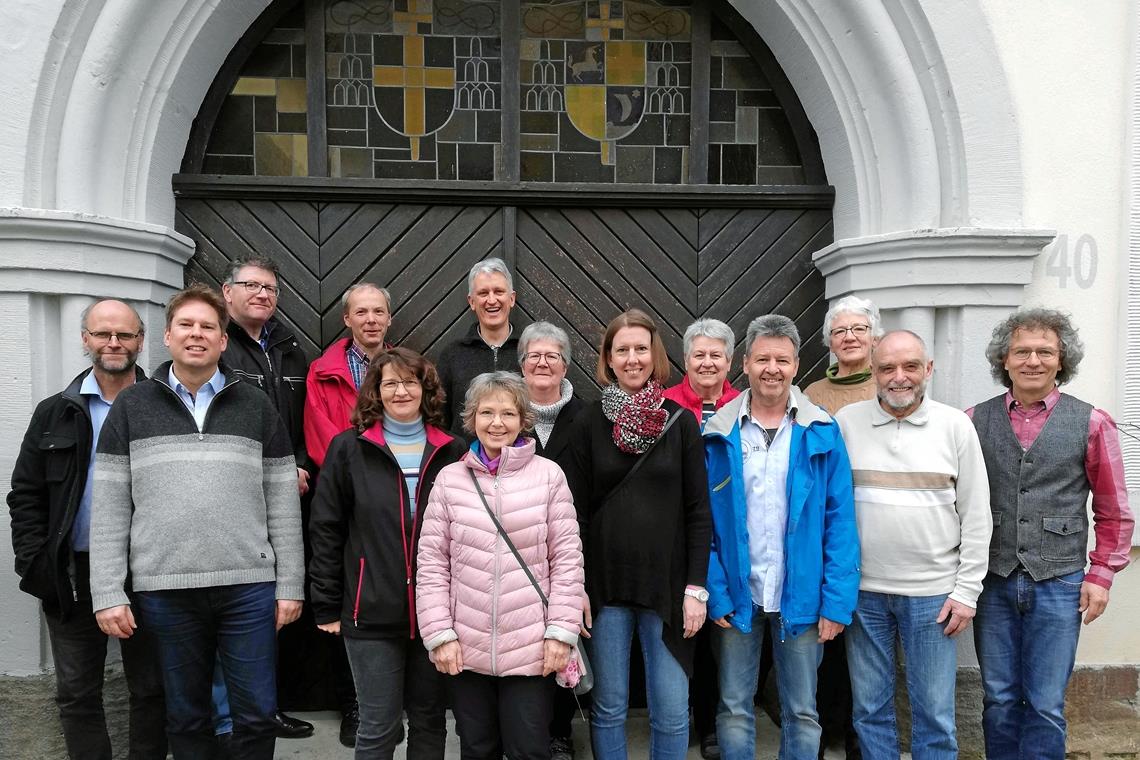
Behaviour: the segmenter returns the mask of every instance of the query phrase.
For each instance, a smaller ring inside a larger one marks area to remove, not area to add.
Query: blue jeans
[[[275,584],[271,582],[195,589],[137,592],[137,602],[157,637],[166,693],[168,735],[175,760],[210,760],[215,751],[211,696],[215,659],[220,657],[228,691],[234,728],[232,756],[240,760],[272,760],[275,745],[276,679],[275,671],[276,615]]]
[[[906,664],[906,682],[912,713],[911,753],[915,760],[952,760],[957,757],[955,714],[955,695],[957,660],[956,641],[943,632],[946,621],[941,624],[935,621],[948,596],[909,597],[861,591],[853,621],[845,634],[853,696],[853,720],[865,760],[896,760],[900,757],[895,709],[895,643],[900,637]]]
[[[233,732],[233,721],[230,713],[230,709],[224,674],[220,657],[216,660],[211,689],[212,714],[214,723],[214,731],[217,736]]]
[[[712,628],[713,648],[718,664],[720,700],[717,716],[717,734],[723,760],[750,760],[755,757],[756,728],[754,706],[762,648],[767,620],[771,620],[773,627],[773,650],[781,708],[781,737],[779,757],[783,760],[815,760],[818,755],[821,732],[816,705],[817,670],[822,657],[822,647],[818,642],[818,630],[815,625],[797,637],[780,640],[778,614],[766,614],[759,607],[754,607],[751,633],[745,634],[734,628]]]
[[[686,756],[688,741],[688,679],[682,667],[667,649],[661,638],[663,627],[660,617],[650,610],[617,606],[605,606],[595,616],[592,638],[588,639],[589,659],[595,670],[595,682],[592,691],[593,705],[591,719],[593,752],[596,760],[625,760],[627,753],[625,726],[628,706],[629,664],[633,632],[637,629],[643,654],[646,677],[646,689],[650,718],[650,760],[680,760]]]
[[[1063,716],[1065,692],[1074,665],[1081,618],[1079,607],[1083,571],[1036,583],[1027,572],[1014,570],[1007,579],[991,573],[986,577],[973,626],[984,691],[983,715],[986,755],[993,760],[1065,757],[1066,722]]]

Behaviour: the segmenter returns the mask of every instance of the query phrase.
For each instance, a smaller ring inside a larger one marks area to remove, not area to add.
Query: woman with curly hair
[[[312,506],[310,528],[313,556],[310,563],[311,601],[318,628],[329,633],[343,635],[358,695],[360,721],[355,749],[355,758],[391,758],[403,734],[402,713],[408,711],[408,758],[443,759],[446,732],[444,685],[418,635],[415,614],[415,562],[424,506],[439,470],[461,458],[467,446],[441,429],[443,393],[435,367],[421,355],[401,347],[377,353],[371,362],[351,417],[352,427],[331,439]]]
[[[688,679],[693,669],[694,637],[705,621],[711,521],[703,442],[697,418],[663,395],[662,383],[669,378],[669,362],[653,319],[634,308],[615,317],[607,326],[599,352],[596,379],[604,385],[602,398],[577,416],[565,468],[581,526],[586,562],[586,590],[594,616],[589,652],[595,671],[591,725],[594,757],[600,760],[623,760],[627,756],[625,726],[628,703],[629,662],[632,637],[637,631],[645,663],[651,731],[650,760],[673,760],[686,756],[688,741]]]

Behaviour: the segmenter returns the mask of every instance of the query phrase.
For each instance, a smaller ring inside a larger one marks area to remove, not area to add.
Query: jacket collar
[[[89,366],[72,380],[60,395],[66,400],[82,404],[83,399],[80,391],[84,381],[93,371],[93,367]],[[137,364],[135,367],[135,378],[136,382],[147,379],[147,375]]]
[[[173,362],[168,360],[156,368],[151,378],[153,381],[158,382],[167,387],[171,387],[169,383],[169,379]],[[223,388],[239,382],[239,378],[223,363],[219,363],[217,370],[223,374],[225,382]]]
[[[682,379],[678,385],[682,398],[682,405],[689,409],[700,410],[704,403],[692,387],[687,375]],[[726,378],[722,385],[721,395],[718,399],[715,405],[718,410],[735,398],[735,390]]]
[[[476,321],[469,329],[459,342],[465,345],[487,345],[479,331],[479,323]],[[504,348],[513,343],[517,345],[517,339],[512,322],[509,335],[500,347],[500,349]]]
[[[356,390],[348,366],[346,351],[351,338],[347,337],[336,341],[327,348],[312,364],[310,370],[316,379],[323,380],[336,378],[344,381],[353,389],[354,394]]]
[[[746,390],[735,398],[723,405],[717,413],[706,423],[705,434],[728,436],[734,427],[738,426],[740,417],[747,411],[747,406],[750,402],[751,390]],[[790,406],[796,410],[794,417],[794,423],[806,429],[815,423],[826,424],[831,422],[832,418],[822,409],[813,403],[802,393],[798,387],[793,385],[790,389]]]
[[[501,451],[498,471],[498,475],[506,475],[522,470],[535,457],[536,445],[535,439],[527,437],[522,445],[506,447]],[[462,461],[470,468],[478,472],[488,473],[487,467],[473,450],[468,450]]]
[[[451,442],[455,438],[449,434],[430,424],[425,424],[426,443],[434,448],[439,448]],[[377,420],[373,425],[363,432],[359,437],[381,446],[386,446],[386,441],[383,430],[383,420]]]
[[[278,321],[275,317],[271,317],[263,326],[263,332],[267,337],[267,348],[294,339],[293,333],[282,323]],[[236,340],[248,345],[260,347],[259,341],[248,335],[244,328],[231,317],[227,328],[227,332],[231,341]]]

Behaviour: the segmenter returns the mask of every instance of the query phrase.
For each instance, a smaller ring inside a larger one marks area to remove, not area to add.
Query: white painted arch
[[[732,0],[736,8],[759,31],[786,72],[818,134],[829,180],[836,188],[836,238],[842,239],[914,229],[964,226],[1017,227],[1022,214],[1021,170],[1016,121],[1001,65],[980,0],[962,0],[949,4],[932,0]],[[209,86],[231,48],[267,4],[268,0],[155,2],[147,0],[67,0],[59,10],[38,79],[25,154],[24,206],[70,210],[172,227],[174,205],[169,178],[179,167],[193,120]]]

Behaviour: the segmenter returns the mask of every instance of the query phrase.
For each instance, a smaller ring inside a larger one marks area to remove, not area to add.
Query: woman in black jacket
[[[311,602],[319,629],[344,636],[358,695],[360,720],[354,757],[390,759],[402,735],[402,712],[409,713],[408,758],[442,760],[446,741],[444,685],[419,637],[415,619],[415,563],[422,513],[435,477],[443,467],[459,460],[467,446],[440,428],[443,393],[435,367],[419,354],[400,347],[381,352],[372,360],[351,419],[354,427],[334,437],[329,447],[313,503],[310,527],[313,556],[310,564]]]
[[[585,554],[586,590],[594,614],[589,649],[595,672],[591,726],[594,757],[598,760],[626,759],[625,721],[628,703],[629,659],[632,636],[638,634],[645,663],[651,730],[651,760],[681,760],[688,750],[688,678],[692,671],[693,637],[705,621],[706,581],[711,535],[711,521],[703,444],[697,418],[663,395],[662,383],[669,378],[669,362],[655,324],[646,313],[634,308],[615,317],[608,325],[599,352],[597,380],[605,385],[601,400],[590,405],[576,419],[565,468],[579,517]]]

